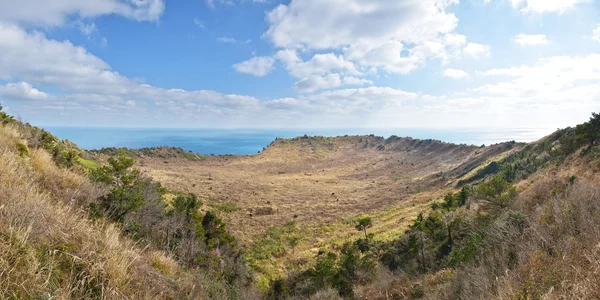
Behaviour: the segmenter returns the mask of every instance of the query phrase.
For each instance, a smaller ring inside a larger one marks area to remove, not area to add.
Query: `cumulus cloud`
[[[592,35],[592,39],[596,41],[600,42],[600,25],[599,25],[593,30]]]
[[[485,45],[476,43],[468,43],[464,50],[463,50],[465,55],[474,58],[489,57],[491,54],[491,48],[489,45]]]
[[[99,0],[91,1],[69,0],[57,0],[53,1],[39,0],[6,0],[0,2],[0,21],[31,24],[45,26],[58,26],[63,25],[68,16],[74,15],[84,18],[93,17],[103,15],[115,14],[140,21],[157,21],[164,11],[165,7],[164,0]]]
[[[300,79],[295,83],[294,88],[299,91],[304,92],[313,92],[320,89],[325,89],[349,85],[356,85],[373,84],[371,80],[360,78],[363,74],[358,69],[354,63],[344,58],[344,56],[331,53],[317,54],[307,61],[302,60],[295,49],[286,49],[277,52],[274,57],[283,63],[289,74]]]
[[[239,63],[233,65],[233,67],[237,72],[249,74],[259,77],[263,77],[270,73],[270,72],[274,70],[274,64],[275,60],[271,57],[259,56],[261,57],[254,57],[246,61]]]
[[[327,89],[339,87],[345,85],[354,85],[361,86],[367,84],[374,84],[371,80],[364,79],[351,76],[347,76],[342,78],[339,74],[329,74],[325,76],[314,75],[300,80],[296,82],[294,86],[298,91],[305,92],[313,92],[317,90],[323,89]]]
[[[561,13],[567,10],[575,7],[575,5],[583,3],[588,3],[588,0],[510,0],[513,7],[518,8],[525,13],[547,13],[556,12]],[[489,2],[489,0],[486,1]]]
[[[39,90],[35,88],[30,84],[26,82],[22,82],[18,83],[9,83],[3,86],[0,86],[0,96],[8,99],[19,100],[41,100],[48,99],[48,94]]]
[[[29,82],[60,87],[68,91],[97,91],[117,89],[128,84],[129,80],[110,70],[110,66],[106,62],[87,52],[84,48],[76,46],[67,41],[61,41],[49,40],[40,32],[29,33],[17,26],[0,23],[0,50],[0,62],[0,79],[8,81],[17,78]]]
[[[347,76],[342,79],[343,85],[360,85],[358,86],[367,85],[365,84],[371,85],[375,83],[371,80],[366,79],[362,78],[359,78],[351,76]]]
[[[441,33],[451,33],[455,28],[459,19],[444,10],[459,1],[437,0],[409,1],[405,0],[395,1],[381,1],[351,0],[342,2],[334,0],[293,0],[287,5],[280,5],[267,14],[267,20],[271,26],[265,34],[276,46],[283,48],[300,48],[307,47],[317,49],[328,49],[360,44],[382,44],[394,39],[414,43],[425,41],[436,37]]]
[[[312,87],[323,86],[332,86],[337,83],[332,76],[325,80],[330,74],[342,74],[360,78],[367,74],[375,74],[380,71],[397,74],[408,74],[425,64],[429,59],[436,58],[446,62],[464,57],[477,58],[490,55],[490,46],[474,43],[468,43],[466,37],[455,32],[458,21],[455,15],[446,10],[459,2],[454,0],[431,0],[415,1],[411,0],[383,1],[351,0],[342,4],[337,0],[292,0],[288,5],[281,4],[267,14],[268,29],[263,35],[277,47],[281,49],[273,56],[284,63],[289,74],[300,79],[295,86],[308,86]],[[312,58],[305,60],[299,57],[298,52],[307,53],[314,53]],[[351,82],[340,79],[342,85]]]
[[[298,90],[302,92],[312,92],[319,89],[325,89],[337,87],[341,86],[342,82],[340,78],[339,74],[330,74],[326,76],[320,76],[316,75],[306,78],[304,78],[295,83],[294,87]]]
[[[179,104],[194,103],[201,109],[220,112],[225,114],[236,112],[245,107],[255,107],[259,100],[253,97],[220,93],[206,90],[188,91],[155,87],[127,78],[112,70],[106,62],[88,52],[84,48],[76,46],[67,41],[60,42],[48,39],[40,32],[28,32],[17,26],[0,23],[0,61],[0,80],[11,81],[18,79],[25,82],[12,83],[2,87],[2,96],[7,99],[51,100],[57,107],[106,110],[113,109],[129,109],[133,107],[131,101],[135,101],[135,107],[139,110],[142,103],[155,102],[157,106],[168,101],[175,101]],[[34,88],[31,84],[57,87],[67,94],[53,97]]]
[[[454,79],[460,79],[465,78],[469,76],[468,73],[463,70],[449,68],[449,69],[444,70],[443,75],[445,77],[451,78]]]
[[[447,11],[451,6],[458,4],[458,0],[427,0],[417,1],[409,0],[383,1],[349,0],[342,3],[338,0],[292,0],[288,5],[281,4],[267,14],[268,29],[263,35],[276,46],[282,49],[276,56],[283,56],[293,63],[297,62],[298,58],[294,56],[294,49],[317,52],[313,60],[320,55],[330,55],[330,59],[336,56],[332,51],[344,54],[337,57],[346,61],[347,65],[353,64],[354,69],[382,70],[388,73],[406,74],[418,68],[431,58],[438,58],[444,61],[458,58],[464,54],[474,56],[489,53],[489,46],[467,43],[465,36],[454,33],[458,20],[454,14]],[[298,66],[287,68],[293,76],[301,78],[307,77],[307,72],[298,75]]]
[[[548,41],[546,35],[542,34],[522,34],[524,33],[516,35],[513,39],[513,41],[521,46],[527,46],[544,45],[548,43]]]
[[[299,78],[307,77],[311,75],[321,75],[326,74],[332,71],[342,71],[352,75],[360,75],[360,73],[352,62],[348,61],[342,56],[338,56],[333,53],[319,54],[314,55],[309,61],[304,61],[300,58],[295,50],[280,50],[275,56],[277,58],[285,64],[286,68],[292,76]]]

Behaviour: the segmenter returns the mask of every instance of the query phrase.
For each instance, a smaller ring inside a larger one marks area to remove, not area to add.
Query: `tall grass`
[[[523,192],[513,208],[495,221],[486,232],[485,248],[482,257],[475,263],[453,270],[452,278],[444,284],[433,284],[427,287],[429,299],[600,299],[600,217],[600,187],[591,181],[579,181],[571,185],[558,178],[546,178],[539,181]],[[517,227],[510,225],[510,218],[506,217],[512,213],[520,213],[527,216],[527,226],[521,230]]]
[[[196,284],[193,276],[172,276],[181,271],[177,264],[171,264],[169,272],[163,272],[164,268],[149,261],[169,261],[161,253],[146,254],[130,241],[121,237],[121,230],[108,223],[90,221],[76,203],[81,204],[92,200],[101,193],[85,177],[56,166],[44,150],[33,150],[27,157],[19,155],[18,145],[27,143],[21,137],[17,127],[0,127],[0,299],[10,298],[25,299],[50,298],[65,299],[122,299],[126,298],[153,299],[199,297],[202,291]]]

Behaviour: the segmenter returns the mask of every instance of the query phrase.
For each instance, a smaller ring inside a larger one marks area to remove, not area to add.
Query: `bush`
[[[91,177],[93,181],[106,184],[112,188],[111,191],[100,199],[100,204],[108,218],[119,222],[123,222],[125,215],[130,212],[142,206],[145,200],[143,196],[140,182],[142,181],[139,170],[132,168],[134,164],[134,160],[122,154],[117,157],[112,157],[108,159],[108,166],[103,166],[91,171]]]
[[[22,143],[18,143],[17,146],[17,150],[19,154],[19,156],[24,157],[29,155],[29,151],[28,147],[24,144]]]

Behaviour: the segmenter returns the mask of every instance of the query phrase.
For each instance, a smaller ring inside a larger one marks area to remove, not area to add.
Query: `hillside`
[[[50,134],[38,128],[18,122],[0,111],[0,299],[229,299],[233,296],[252,299],[252,295],[240,290],[231,282],[225,282],[209,270],[186,262],[177,257],[177,249],[166,251],[152,243],[150,238],[140,239],[127,232],[127,221],[139,217],[150,217],[146,212],[150,208],[153,185],[147,185],[144,203],[135,215],[126,215],[126,222],[116,222],[108,216],[92,217],[94,204],[113,192],[110,185],[99,184],[89,179],[90,168],[99,168],[99,163],[79,157],[88,155],[68,142],[60,141]],[[170,228],[177,229],[176,217],[172,213],[162,216],[155,209],[152,222],[169,221]],[[198,258],[210,259],[202,253],[197,251]],[[154,229],[160,229],[159,225],[152,225]]]
[[[111,148],[87,152],[68,141],[60,141],[49,133],[0,114],[0,298],[196,299],[200,298],[221,299],[332,299],[341,298],[398,299],[418,298],[437,299],[542,298],[599,298],[600,280],[596,275],[600,221],[595,213],[600,207],[599,116],[594,114],[589,123],[561,130],[530,144],[510,142],[486,146],[457,145],[434,140],[375,136],[303,137],[275,140],[259,154],[244,156],[204,156],[169,147],[132,150]]]

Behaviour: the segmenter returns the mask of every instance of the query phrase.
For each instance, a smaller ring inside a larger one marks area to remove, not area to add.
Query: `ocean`
[[[105,147],[118,147],[137,148],[161,146],[172,146],[202,154],[249,154],[256,153],[268,145],[276,138],[290,138],[305,135],[337,136],[350,135],[363,135],[374,134],[378,136],[388,137],[392,135],[403,137],[409,136],[420,139],[435,139],[458,144],[487,145],[495,143],[514,140],[518,142],[531,142],[551,133],[554,130],[542,129],[513,129],[491,130],[463,129],[352,129],[211,129],[160,129],[67,127],[43,127],[61,139],[69,139],[86,150],[99,149]]]

